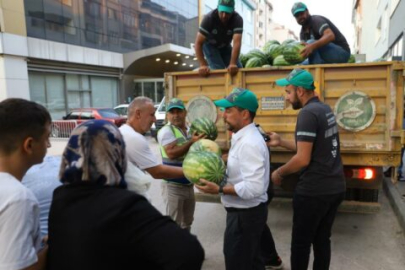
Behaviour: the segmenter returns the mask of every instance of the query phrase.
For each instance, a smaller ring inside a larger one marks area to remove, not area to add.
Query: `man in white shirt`
[[[41,250],[41,240],[38,202],[32,192],[21,184],[21,180],[28,169],[35,164],[41,163],[50,144],[49,139],[51,124],[51,118],[47,110],[42,106],[34,102],[13,98],[0,102],[0,270],[45,269],[47,247]]]
[[[183,171],[181,167],[168,166],[161,164],[151,150],[148,142],[144,136],[150,129],[152,125],[156,120],[155,115],[155,108],[153,102],[150,98],[141,96],[134,99],[128,107],[128,122],[120,127],[120,132],[122,133],[126,146],[127,160],[140,169],[148,172],[153,178],[158,179],[166,178],[167,179],[184,177]]]
[[[269,151],[263,138],[253,122],[258,106],[257,96],[247,89],[235,88],[225,99],[214,101],[215,105],[224,109],[223,118],[228,130],[233,132],[227,163],[227,185],[219,185],[202,179],[204,186],[195,186],[201,191],[213,194],[221,194],[221,200],[227,212],[227,221],[224,239],[224,250],[226,270],[253,270],[265,268],[261,253],[261,237],[266,225],[267,217],[267,207],[266,203],[268,199],[267,192],[269,182],[270,164]]]

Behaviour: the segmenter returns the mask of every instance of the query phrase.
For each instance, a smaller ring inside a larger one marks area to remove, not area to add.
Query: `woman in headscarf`
[[[163,216],[142,196],[127,190],[124,177],[126,166],[125,144],[119,131],[112,123],[102,120],[90,120],[80,125],[73,131],[63,154],[60,171],[60,177],[63,185],[55,190],[51,207],[49,221],[49,236],[48,269],[52,270],[131,269],[200,269],[204,258],[204,252],[198,240],[187,231],[180,228],[169,218]]]

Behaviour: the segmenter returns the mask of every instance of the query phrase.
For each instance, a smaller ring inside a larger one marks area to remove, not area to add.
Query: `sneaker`
[[[278,255],[277,258],[270,262],[269,264],[265,265],[265,269],[268,270],[274,270],[281,269],[283,268],[283,264],[281,259]]]

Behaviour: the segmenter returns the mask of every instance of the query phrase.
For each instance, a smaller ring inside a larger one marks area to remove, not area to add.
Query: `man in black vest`
[[[200,75],[205,77],[209,75],[210,69],[223,69],[227,68],[229,73],[234,76],[242,66],[239,60],[239,56],[241,48],[243,27],[243,19],[234,9],[235,4],[234,0],[219,0],[217,9],[210,12],[205,16],[200,26],[195,43],[195,49],[196,55],[200,64],[199,73]],[[233,47],[231,46],[231,42],[233,42]]]

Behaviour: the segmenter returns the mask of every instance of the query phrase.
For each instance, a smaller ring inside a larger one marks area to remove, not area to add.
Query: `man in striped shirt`
[[[229,73],[234,76],[242,66],[239,60],[239,56],[242,42],[243,24],[243,19],[234,9],[235,4],[234,0],[219,0],[217,9],[210,12],[205,16],[199,28],[195,43],[195,52],[200,65],[199,70],[199,74],[204,77],[208,76],[211,69],[223,69],[227,68]],[[233,42],[233,47],[231,46],[231,42]]]

